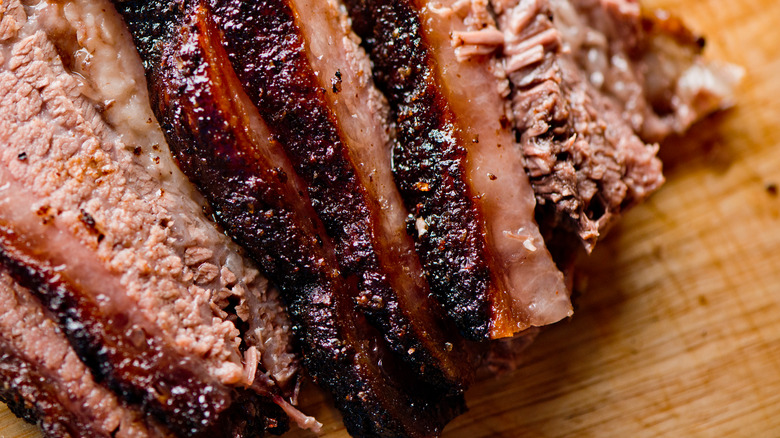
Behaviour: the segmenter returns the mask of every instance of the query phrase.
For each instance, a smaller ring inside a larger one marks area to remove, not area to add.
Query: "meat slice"
[[[232,244],[204,218],[199,201],[190,199],[191,190],[177,188],[178,181],[185,181],[161,147],[147,142],[155,137],[152,115],[140,118],[147,136],[134,135],[132,122],[118,133],[107,124],[132,114],[139,106],[130,74],[117,79],[113,69],[90,68],[135,55],[117,16],[105,15],[110,5],[73,1],[65,14],[60,3],[41,2],[25,10],[17,1],[8,4],[1,18],[4,30],[0,47],[0,141],[5,145],[0,155],[0,213],[4,229],[4,266],[42,302],[96,378],[178,434],[193,435],[211,430],[284,430],[287,416],[270,400],[282,396],[282,388],[292,388],[297,365],[290,351],[289,324],[275,294]],[[102,19],[102,30],[98,35],[78,23]],[[94,59],[79,60],[87,51]],[[151,155],[149,168],[143,162]]]
[[[499,26],[504,34],[503,55],[507,74],[512,84],[512,112],[526,159],[526,167],[537,197],[539,222],[553,246],[565,248],[573,233],[588,251],[623,211],[645,199],[663,183],[660,161],[656,157],[658,145],[644,142],[660,140],[671,132],[683,132],[693,121],[722,106],[738,75],[733,67],[712,69],[700,58],[698,40],[677,21],[662,15],[642,14],[638,3],[630,0],[492,0]]]
[[[623,120],[620,108],[591,85],[584,73],[573,60],[563,40],[564,31],[556,26],[554,6],[565,2],[510,0],[493,2],[498,13],[498,23],[505,36],[503,51],[508,76],[513,84],[512,109],[518,134],[526,157],[526,167],[537,197],[542,225],[548,230],[564,227],[578,235],[586,249],[590,250],[600,235],[624,209],[642,200],[662,184],[661,163],[656,157],[657,145],[646,145]]]
[[[350,32],[335,3],[301,0],[290,1],[271,0],[249,3],[224,0],[215,2],[214,17],[224,33],[226,50],[238,77],[275,139],[284,149],[306,188],[314,208],[334,245],[341,275],[356,278],[358,291],[357,304],[385,337],[390,348],[407,361],[420,376],[446,392],[461,392],[473,375],[473,360],[457,331],[448,330],[437,302],[432,299],[411,239],[406,231],[406,213],[390,171],[390,152],[383,100],[371,84],[368,60],[350,37]]]
[[[336,245],[313,210],[303,180],[290,166],[290,161],[270,134],[271,130],[248,99],[231,67],[222,37],[209,3],[204,1],[166,2],[118,2],[117,6],[129,25],[145,61],[154,108],[180,164],[211,201],[215,214],[234,238],[248,249],[279,288],[286,300],[308,371],[316,381],[331,392],[350,432],[360,436],[431,436],[439,433],[446,423],[463,409],[463,397],[435,391],[390,350],[384,339],[354,307],[358,297],[357,278],[341,275]],[[265,7],[262,11],[272,17],[280,11]]]
[[[18,415],[22,415],[32,422],[39,422],[47,436],[76,437],[85,435],[107,437],[162,437],[171,433],[153,420],[146,420],[139,410],[127,406],[110,391],[96,383],[90,370],[82,363],[57,324],[45,316],[44,311],[31,292],[15,283],[4,271],[0,276],[0,372],[3,384],[0,396]]]
[[[201,436],[223,428],[236,431],[263,430],[268,426],[284,429],[285,417],[280,408],[267,401],[274,408],[260,409],[264,403],[260,397],[252,397],[246,390],[236,391],[210,374],[203,360],[186,353],[182,354],[168,337],[142,315],[131,310],[135,307],[118,278],[99,264],[92,253],[55,226],[44,223],[29,209],[13,209],[14,205],[6,197],[0,219],[0,263],[13,279],[33,293],[60,326],[80,358],[96,376],[129,403],[136,404],[180,435]],[[30,193],[3,172],[2,178],[5,194],[12,193],[21,197],[31,197]],[[258,417],[240,418],[244,411],[254,412]],[[262,388],[263,396],[269,396],[273,388]],[[266,424],[266,414],[271,420]],[[234,409],[234,405],[244,405]]]
[[[662,10],[645,10],[636,0],[557,0],[552,3],[558,26],[575,59],[595,87],[617,101],[622,108],[624,120],[646,141],[659,141],[672,133],[681,134],[694,122],[714,111],[731,105],[729,97],[744,72],[740,67],[706,59],[700,55],[706,41],[690,30],[677,18]]]
[[[413,216],[417,246],[433,290],[464,334],[475,339],[507,337],[532,326],[549,324],[571,314],[571,307],[562,275],[553,262],[534,221],[534,197],[523,170],[521,153],[516,147],[505,113],[500,81],[484,58],[462,62],[464,57],[481,55],[470,51],[475,42],[502,36],[496,31],[480,33],[478,20],[488,20],[485,2],[362,1],[346,0],[355,31],[361,37],[374,63],[374,78],[390,102],[398,134],[394,157],[396,181]],[[467,47],[452,47],[451,35],[468,42]]]

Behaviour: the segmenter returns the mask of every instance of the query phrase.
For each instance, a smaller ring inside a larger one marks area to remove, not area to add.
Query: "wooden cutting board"
[[[686,138],[667,141],[661,149],[668,183],[646,203],[630,212],[583,266],[582,295],[573,318],[544,331],[528,351],[524,364],[516,371],[499,378],[481,382],[466,394],[471,411],[454,421],[444,432],[450,438],[505,437],[687,437],[710,436],[780,437],[780,194],[780,0],[645,0],[647,6],[664,8],[683,17],[690,26],[708,37],[707,56],[743,65],[749,73],[738,91],[736,108],[697,125]],[[302,409],[325,422],[325,437],[347,437],[334,410],[320,392],[312,389],[305,391]],[[41,433],[33,426],[25,425],[0,405],[0,437],[38,437]],[[313,437],[309,432],[293,431],[288,437]]]

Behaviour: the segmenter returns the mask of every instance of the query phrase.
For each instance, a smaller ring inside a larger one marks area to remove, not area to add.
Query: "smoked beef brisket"
[[[572,315],[568,277],[575,254],[591,248],[623,211],[647,197],[664,182],[655,142],[722,106],[738,73],[733,67],[715,68],[700,58],[702,42],[672,17],[644,11],[633,0],[50,0],[0,2],[0,396],[18,416],[38,422],[49,436],[255,436],[286,431],[289,420],[315,430],[319,424],[296,409],[299,364],[332,398],[354,436],[438,436],[449,421],[465,410],[464,391],[473,383],[477,368],[504,369],[542,327]]]
[[[287,421],[285,396],[295,388],[297,363],[290,346],[290,325],[274,291],[241,252],[204,217],[202,202],[173,164],[147,106],[138,74],[123,76],[116,63],[139,72],[138,61],[116,14],[108,14],[91,2],[41,3],[31,8],[14,1],[3,3],[0,39],[0,181],[0,256],[3,268],[3,292],[8,299],[26,302],[3,316],[30,322],[39,318],[44,350],[13,336],[3,337],[4,377],[20,385],[3,384],[15,405],[40,414],[45,423],[78,436],[91,429],[97,434],[133,434],[142,429],[185,435],[207,434],[214,430],[259,435],[264,429],[284,431]],[[95,415],[72,409],[80,404],[95,405]],[[83,387],[70,386],[76,371],[84,374]],[[57,408],[56,397],[71,401]],[[57,388],[75,393],[69,398]]]

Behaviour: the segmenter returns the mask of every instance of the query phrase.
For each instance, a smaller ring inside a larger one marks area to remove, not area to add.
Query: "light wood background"
[[[447,427],[444,438],[513,437],[780,437],[780,196],[770,188],[780,183],[780,0],[644,0],[647,6],[664,8],[681,16],[696,30],[708,36],[707,56],[744,65],[749,73],[738,92],[738,106],[699,125],[684,139],[673,139],[661,146],[668,183],[647,203],[631,211],[583,266],[585,294],[581,297],[574,317],[543,332],[528,352],[524,365],[509,375],[479,383],[466,395],[471,410]],[[320,393],[310,389],[304,393],[303,410],[325,422],[325,437],[347,437],[334,410]],[[38,430],[21,422],[0,406],[0,437],[39,437]],[[287,437],[312,437],[308,432],[292,431]]]

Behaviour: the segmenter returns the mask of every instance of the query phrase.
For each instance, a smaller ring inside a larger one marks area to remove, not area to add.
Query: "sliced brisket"
[[[644,12],[631,0],[112,0],[49,0],[0,2],[0,298],[0,398],[27,421],[38,421],[48,436],[256,436],[287,431],[289,419],[316,431],[320,424],[296,410],[298,361],[290,346],[292,335],[313,380],[330,392],[351,435],[433,437],[466,408],[463,397],[481,360],[487,373],[511,368],[539,329],[572,314],[566,279],[580,245],[588,250],[625,209],[641,201],[663,183],[655,142],[720,106],[739,72],[729,66],[718,72],[700,58],[702,42],[669,15]],[[241,250],[206,218],[212,216],[279,289],[272,289]]]
[[[2,399],[10,404],[17,413],[23,413],[28,420],[38,422],[48,436],[76,436],[129,437],[165,436],[169,433],[154,420],[145,420],[139,410],[127,406],[122,399],[95,382],[92,373],[81,361],[56,323],[45,316],[44,310],[31,292],[15,283],[7,273],[1,273],[0,278],[0,372],[3,382]]]
[[[534,222],[534,198],[522,168],[522,156],[516,148],[505,116],[499,80],[486,62],[462,59],[476,53],[463,52],[475,43],[501,35],[496,32],[482,34],[479,20],[489,20],[485,2],[438,2],[346,0],[355,31],[361,36],[374,64],[375,81],[388,98],[399,133],[394,153],[395,176],[412,218],[418,250],[433,290],[464,334],[475,339],[510,336],[530,326],[549,324],[570,314],[571,309],[562,275],[554,265]],[[460,39],[456,45],[466,45],[455,49],[449,36]]]
[[[70,19],[89,21],[91,13],[104,21],[104,32],[97,35],[64,19],[61,4],[42,2],[29,10],[12,1],[0,19],[4,30],[0,47],[0,140],[5,145],[0,156],[0,214],[3,230],[3,267],[44,305],[96,379],[117,393],[124,400],[183,435],[220,432],[261,434],[264,429],[285,430],[287,417],[272,400],[283,395],[282,387],[293,388],[296,365],[289,347],[289,324],[276,297],[238,250],[205,219],[200,206],[185,186],[176,188],[183,180],[162,147],[143,142],[155,136],[133,135],[131,122],[118,133],[105,120],[121,121],[123,116],[141,117],[147,131],[156,129],[152,119],[136,112],[121,91],[128,84],[111,69],[102,70],[91,62],[135,56],[116,16],[105,15],[106,5],[76,1],[68,4]],[[89,46],[96,59],[79,60],[72,48]],[[150,167],[141,166],[148,155],[155,156]],[[54,46],[48,35],[56,35]]]
[[[314,213],[318,207],[332,208],[337,201],[318,192],[340,188],[323,186],[298,166],[333,164],[334,182],[353,184],[354,172],[342,162],[345,153],[332,146],[330,151],[318,149],[318,141],[327,142],[334,129],[324,106],[316,106],[319,94],[309,94],[310,82],[297,83],[295,77],[306,70],[291,70],[267,85],[283,86],[288,80],[302,88],[291,87],[292,97],[313,99],[310,103],[295,99],[285,104],[275,87],[262,88],[273,98],[272,105],[292,105],[290,120],[284,119],[284,111],[265,121],[273,107],[259,111],[248,99],[230,62],[219,29],[237,23],[218,20],[207,1],[156,2],[116,2],[134,35],[147,68],[153,106],[179,163],[211,201],[214,212],[231,235],[249,250],[280,289],[287,302],[308,371],[315,380],[331,392],[350,432],[363,436],[429,436],[438,434],[446,423],[463,409],[462,395],[447,396],[453,391],[429,391],[431,384],[419,380],[420,374],[395,355],[381,333],[372,328],[362,313],[356,311],[361,277],[359,256],[348,265],[342,262],[360,254],[350,254],[339,234],[331,235],[325,223],[336,219]],[[270,30],[283,32],[280,43],[299,38],[284,9],[265,7],[256,15],[241,22],[250,30],[268,20],[281,26]],[[276,44],[277,51],[290,57],[271,57],[261,68],[286,72],[287,67],[306,60],[283,44]],[[233,18],[247,4],[216,4],[223,18]],[[360,229],[371,223],[353,229],[358,249],[371,243]],[[362,186],[354,186],[345,203],[364,195]],[[296,153],[306,156],[308,141],[316,155],[306,163]],[[296,119],[309,120],[317,130],[292,124]],[[275,125],[288,126],[288,139],[281,136]],[[350,211],[334,211],[330,214],[349,216]],[[297,111],[298,104],[311,112]],[[272,49],[265,56],[278,54]]]
[[[356,277],[358,290],[357,305],[385,336],[389,347],[401,356],[420,376],[446,392],[461,392],[473,374],[473,364],[461,338],[445,324],[438,305],[432,299],[411,239],[406,233],[405,212],[390,172],[389,140],[385,128],[383,102],[373,88],[365,55],[350,38],[349,30],[343,27],[344,18],[332,2],[267,0],[250,3],[224,0],[213,2],[215,22],[224,33],[226,51],[244,88],[273,135],[286,153],[305,186],[310,200],[335,248],[340,274],[346,278]]]

